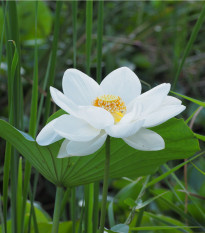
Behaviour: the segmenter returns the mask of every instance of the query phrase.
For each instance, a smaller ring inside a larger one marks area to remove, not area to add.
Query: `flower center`
[[[111,95],[103,95],[98,97],[94,100],[93,105],[95,106],[103,108],[111,113],[114,118],[116,124],[117,123],[118,123],[124,115],[126,111],[126,107],[125,104],[119,96]]]

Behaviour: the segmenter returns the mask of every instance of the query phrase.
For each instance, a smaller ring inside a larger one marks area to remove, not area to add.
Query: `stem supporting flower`
[[[102,202],[101,211],[100,224],[99,233],[103,233],[104,231],[105,222],[106,212],[106,205],[107,201],[108,185],[109,174],[110,156],[110,138],[108,135],[106,142],[106,150],[105,161],[104,174],[103,187],[103,191]]]
[[[62,201],[63,188],[61,187],[57,187],[55,201],[54,211],[53,218],[52,233],[58,233],[59,222],[60,216],[61,201]]]

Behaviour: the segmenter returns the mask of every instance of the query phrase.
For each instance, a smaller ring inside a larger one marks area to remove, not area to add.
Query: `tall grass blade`
[[[29,129],[29,133],[34,139],[36,135],[37,123],[36,125],[37,119],[37,115],[38,95],[38,52],[37,35],[38,7],[38,0],[37,0],[35,6],[35,39],[34,58],[34,64],[33,79],[32,94],[31,105],[30,116]],[[31,167],[30,163],[26,160],[25,169],[25,174],[23,190],[23,194],[22,211],[22,217],[21,232],[25,232],[24,231],[25,211],[29,185],[31,173]]]
[[[174,172],[178,170],[186,164],[187,164],[192,161],[204,154],[205,152],[203,152],[199,154],[184,162],[169,170],[158,177],[154,179],[147,184],[147,187],[149,187],[159,182],[164,179],[168,176]]]
[[[186,122],[187,125],[190,121],[195,115],[195,113],[196,115],[199,110],[200,112],[201,107],[200,106],[186,119],[185,123]]]
[[[145,207],[143,208],[141,208],[138,214],[138,215],[136,223],[136,227],[139,227],[141,224],[143,218]]]
[[[167,218],[162,215],[154,214],[150,212],[145,212],[145,216],[153,219],[155,223],[155,225],[159,225],[158,226],[161,224],[168,226],[177,226],[178,223],[172,223],[166,219]],[[182,230],[180,231],[185,233],[189,232],[191,231],[188,231]]]
[[[171,185],[169,181],[166,176],[165,181],[165,182],[167,186],[173,194],[177,200],[177,202],[180,203],[178,204],[183,206],[185,204],[183,202],[178,195],[174,188],[172,184]],[[163,175],[163,172],[161,168],[160,170]]]
[[[90,75],[91,56],[91,52],[92,38],[92,26],[93,10],[93,0],[87,0],[86,3],[86,71],[87,75]]]
[[[148,187],[147,185],[149,181],[150,177],[150,176],[149,174],[146,178],[146,179],[142,187],[138,196],[136,200],[136,202],[142,197],[144,193],[146,188]],[[125,224],[128,224],[129,225],[133,219],[135,214],[136,208],[137,207],[133,207],[127,219],[126,220]]]
[[[193,163],[192,164],[201,174],[205,176],[205,172],[204,172]]]
[[[53,85],[55,74],[56,59],[58,42],[60,26],[60,16],[63,3],[63,1],[57,1],[56,4],[56,8],[54,20],[54,34],[52,46],[51,51],[49,58],[48,64],[44,81],[43,86],[43,90],[47,93],[45,105],[45,111],[43,121],[44,125],[45,124],[50,113],[50,106],[51,104],[50,97],[51,99],[49,87]],[[42,94],[40,101],[38,114],[37,125],[38,126],[42,112],[44,97]]]
[[[178,67],[175,78],[174,79],[172,85],[172,90],[174,90],[180,74],[185,61],[190,52],[194,42],[197,37],[199,31],[201,27],[204,20],[205,14],[205,4],[204,4],[199,17],[194,27],[191,35],[186,47],[181,61]]]
[[[190,224],[201,227],[201,229],[205,230],[204,229],[204,225],[203,227],[200,223],[199,224],[197,220],[188,214],[184,213],[184,212],[181,208],[177,206],[171,201],[167,198],[163,196],[160,198],[164,205],[170,208],[170,210],[174,211],[176,213],[182,217],[180,218],[182,218],[189,221],[189,225]],[[154,190],[153,192],[152,190],[151,193],[155,194]]]
[[[168,191],[164,192],[156,196],[145,201],[146,202],[140,203],[140,204],[135,206],[136,209],[140,209],[143,208],[148,205],[155,200],[159,198],[165,194],[168,193],[166,192]]]
[[[76,0],[72,1],[72,15],[73,31],[73,67],[76,68],[77,51],[76,47],[77,37],[77,10],[78,2],[79,1]]]
[[[5,29],[6,15],[5,13],[4,15],[3,26],[2,31],[0,43],[0,69],[1,67],[2,56],[3,50],[3,44]]]
[[[0,215],[1,229],[2,233],[5,233],[5,226],[3,213],[2,208],[2,203],[1,198],[2,198],[0,194]]]
[[[32,192],[31,185],[29,189],[29,194],[30,198],[31,206],[29,218],[28,227],[28,233],[32,232],[31,231],[31,223],[33,218],[33,223],[34,231],[35,233],[39,233],[39,231],[36,217],[34,205],[35,191],[37,182],[35,182],[38,179],[35,179],[34,183],[34,188]]]
[[[97,76],[96,80],[99,84],[101,82],[102,76],[102,52],[103,34],[103,28],[104,6],[104,2],[103,0],[98,2],[98,8],[97,35]],[[94,194],[93,213],[93,232],[97,232],[99,219],[99,203],[98,205],[99,199],[99,182],[95,182],[97,183],[94,183]]]
[[[7,210],[8,194],[8,190],[9,178],[10,168],[11,152],[12,154],[11,147],[11,146],[7,141],[6,146],[5,156],[4,167],[3,184],[3,212],[4,220],[5,232],[7,232]]]
[[[21,232],[22,226],[21,227],[22,219],[22,158],[20,158],[19,161],[18,171],[18,175],[17,192],[17,203],[16,207],[17,211],[17,233],[21,233],[22,231]]]
[[[18,54],[19,60],[18,58],[18,63],[16,66],[15,71],[12,71],[12,66],[11,68],[11,72],[14,72],[13,74],[11,74],[14,78],[14,73],[15,73],[14,86],[16,87],[13,89],[13,93],[14,99],[13,97],[14,107],[14,124],[17,128],[22,129],[23,129],[23,97],[22,84],[20,72],[20,48],[19,35],[18,18],[17,14],[16,1],[8,1],[8,10],[9,24],[9,28],[8,33],[9,31],[8,39],[14,41],[15,41],[16,46],[15,51],[17,47]],[[16,166],[18,166],[18,163],[16,163]]]
[[[42,113],[44,100],[45,96],[42,94],[40,100],[38,108],[38,112],[37,119],[36,127],[38,128],[40,121],[41,115]],[[48,62],[48,64],[44,80],[42,90],[45,91],[47,86],[49,76],[49,72],[51,65],[51,56],[52,58],[51,54],[50,54]]]
[[[11,175],[10,179],[11,183],[11,215],[12,229],[12,233],[16,233],[17,231],[17,221],[16,216],[17,218],[16,206],[17,202],[16,197],[17,185],[16,178],[17,178],[16,174],[16,170],[15,161],[18,161],[16,157],[18,157],[17,156],[12,149],[11,158]]]
[[[60,25],[60,18],[63,1],[57,1],[56,4],[56,11],[54,25],[54,35],[51,53],[51,62],[49,71],[48,76],[48,80],[46,92],[47,94],[45,105],[44,122],[45,123],[50,114],[50,110],[51,100],[50,102],[51,97],[49,88],[53,85],[55,76],[56,60],[58,42]]]
[[[91,57],[92,36],[92,30],[93,10],[93,1],[91,0],[87,0],[86,3],[86,71],[87,75],[90,75]],[[92,233],[93,228],[92,221],[93,213],[93,209],[94,189],[94,184],[92,183],[93,184],[86,185],[84,189],[85,193],[85,216],[84,220],[85,226],[85,232],[88,233]]]
[[[199,100],[183,95],[172,91],[170,92],[185,99],[192,102],[197,104],[203,107],[205,107],[205,102],[199,101]]]
[[[192,202],[193,202],[195,207],[199,212],[204,219],[205,219],[205,214],[204,212],[196,202],[195,202],[193,197],[188,193],[186,189],[182,183],[174,173],[171,173],[171,175],[180,186],[187,194]],[[168,165],[166,164],[163,166],[169,171],[170,169]]]
[[[76,68],[77,50],[76,41],[77,43],[77,10],[78,4],[77,0],[73,0],[75,1],[72,1],[72,14],[73,38],[73,67]],[[75,233],[76,231],[76,211],[77,207],[76,202],[76,189],[74,186],[71,190],[71,212],[72,228],[72,232]]]
[[[28,231],[26,232],[30,233],[31,229],[31,222],[33,218],[34,232],[37,233],[39,232],[36,217],[34,205],[34,201],[36,193],[37,186],[39,174],[37,173],[35,173],[33,188],[33,191],[30,184],[29,187],[29,194],[31,206],[29,218],[28,225]]]
[[[108,208],[108,216],[109,224],[111,227],[115,225],[115,220],[114,215],[113,204],[114,206],[113,200],[112,200],[109,205]]]
[[[12,228],[12,232],[15,233],[17,232],[17,214],[16,210],[17,204],[16,196],[17,190],[17,180],[18,174],[17,176],[18,168],[18,159],[17,154],[12,148],[10,164],[11,168],[10,180],[11,182],[11,216]],[[14,76],[17,63],[16,58],[17,50],[16,46],[15,46],[15,50],[14,57],[12,61],[11,69],[12,87],[13,92],[14,90]],[[11,109],[13,110],[12,113],[14,116],[13,120],[15,125],[15,120],[17,120],[16,123],[16,125],[19,121],[16,118],[15,114],[16,110],[14,107],[15,105],[15,99],[12,99]],[[15,94],[13,98],[15,98],[16,95]],[[15,45],[15,43],[13,44]]]
[[[15,47],[11,47],[11,43],[7,41],[7,58],[8,80],[9,104],[9,109],[11,110],[9,118],[11,123],[19,129],[23,129],[23,95],[21,78],[20,71],[20,51],[19,34],[18,19],[16,5],[16,1],[8,1],[8,10],[5,11],[5,6],[4,9],[4,14],[7,15],[8,13],[8,21],[6,21],[6,32],[5,39],[14,41]],[[15,233],[17,232],[16,217],[17,219],[16,210],[16,203],[17,183],[18,161],[18,157],[16,152],[11,149],[11,154],[8,156],[10,161],[11,181],[11,214],[12,232]],[[5,172],[8,173],[8,171]]]
[[[38,5],[38,1],[36,1],[35,8],[35,41],[34,58],[34,67],[33,78],[32,95],[31,105],[30,116],[29,133],[32,137],[35,137],[36,135],[36,128],[37,114],[38,96],[38,52],[37,35],[37,29]]]
[[[16,159],[16,157],[13,153],[12,147],[8,142],[6,145],[6,149],[4,167],[3,189],[3,204],[4,202],[3,210],[4,214],[5,232],[7,232],[7,221],[6,223],[7,217],[7,211],[8,191],[9,176],[10,170],[10,166],[11,168],[11,182],[12,194],[11,198],[12,218],[12,228],[14,232],[16,228],[16,211],[15,213],[16,207],[15,209],[16,203],[16,181],[15,183],[16,178],[15,174],[16,168],[15,170],[14,155]],[[14,109],[14,103],[13,96],[14,82],[14,78],[16,69],[18,62],[19,57],[18,56],[18,51],[16,45],[14,41],[12,41],[15,48],[14,54],[13,57],[11,64],[10,63],[10,59],[8,59],[8,64],[11,68],[11,69],[8,74],[9,78],[8,79],[8,91],[9,111],[9,121],[12,125],[14,122],[14,115],[13,117]],[[10,58],[11,54],[11,50],[9,50],[7,45],[8,57]],[[7,33],[6,37],[6,39],[8,35]]]
[[[104,8],[104,2],[103,0],[98,2],[98,15],[97,32],[97,82],[100,83],[102,78],[102,52],[103,34],[103,26]]]
[[[5,157],[4,164],[3,183],[3,212],[4,220],[5,232],[7,232],[7,210],[8,194],[8,190],[9,176],[10,170],[11,152],[11,146],[7,141],[6,143]],[[9,117],[9,121],[12,125],[13,123],[13,118],[12,99],[12,92],[13,86],[11,77],[10,72],[11,69],[10,69],[12,61],[12,54],[11,49],[7,41],[6,45],[7,58],[7,62],[8,70],[7,68],[8,76],[8,85],[7,83],[8,89],[8,101]],[[2,2],[3,7],[5,30],[6,31],[5,36],[5,41],[9,40],[8,39],[9,35],[8,28],[8,21],[6,16],[7,16],[8,3],[4,4],[4,2]]]

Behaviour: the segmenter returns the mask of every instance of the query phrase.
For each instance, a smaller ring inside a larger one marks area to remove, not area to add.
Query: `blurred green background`
[[[105,1],[104,6],[103,55],[102,62],[102,78],[117,67],[127,66],[135,72],[143,83],[143,92],[163,82],[173,83],[175,76],[191,34],[205,2],[201,1]],[[24,130],[28,132],[32,88],[35,36],[35,1],[17,1],[17,7],[20,38],[21,72],[24,96]],[[203,23],[191,50],[186,59],[175,88],[176,92],[204,101],[205,95],[205,23]],[[38,10],[38,26],[37,35],[39,48],[38,52],[39,70],[39,95],[48,95],[43,86],[53,39],[56,3],[55,1],[39,1]],[[65,1],[61,10],[57,58],[55,68],[55,87],[61,90],[62,77],[65,70],[73,67],[73,46],[72,1]],[[77,64],[76,68],[86,73],[86,61],[85,46],[86,36],[85,32],[86,2],[79,0],[77,18]],[[8,114],[6,43],[10,43],[3,38],[3,45],[0,75],[0,117],[7,120]],[[52,214],[54,196],[55,192],[53,185],[40,176],[39,179],[36,200],[40,202],[45,210]],[[189,164],[188,169],[188,179],[190,190],[204,197],[205,193],[205,177]],[[97,38],[97,9],[98,1],[94,1],[93,10],[93,18],[91,64],[91,76],[96,80]],[[192,127],[194,131],[204,135],[205,123],[205,111],[203,108],[196,118]],[[111,181],[110,195],[113,196],[130,182],[123,180]],[[150,210],[160,213],[164,212],[176,217],[172,211],[162,207],[160,201],[150,206]],[[188,109],[182,115],[186,119],[196,110],[198,106],[190,102],[183,100]],[[118,221],[124,221],[124,214],[127,210],[123,204],[118,204]],[[0,11],[0,39],[3,31],[4,14],[1,6]],[[0,183],[3,179],[3,156],[0,156]],[[205,162],[202,158],[195,164],[205,172]],[[166,182],[161,184],[155,192],[160,192],[167,186]],[[194,215],[198,221],[203,221],[200,214],[193,209]],[[0,141],[1,155],[4,154],[5,142]],[[170,180],[173,189],[179,189],[176,181]],[[183,169],[176,173],[183,183]],[[83,197],[80,186],[78,201]],[[170,196],[171,201],[176,202],[176,197]],[[196,201],[202,204],[201,198]],[[40,122],[42,127],[43,114]],[[13,26],[9,30],[16,30]],[[169,164],[176,165],[176,161]],[[56,111],[55,105],[52,112]],[[204,144],[200,145],[204,150]]]

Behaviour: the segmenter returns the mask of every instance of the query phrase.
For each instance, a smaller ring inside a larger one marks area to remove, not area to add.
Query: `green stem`
[[[75,233],[76,231],[75,227],[76,223],[76,189],[74,186],[71,191],[71,211],[72,227],[72,232]]]
[[[95,182],[94,185],[94,192],[93,207],[93,233],[96,233],[98,228],[99,216],[99,182]]]
[[[57,187],[56,193],[55,204],[54,210],[53,221],[52,232],[50,233],[58,233],[59,221],[60,217],[61,203],[62,199],[63,189],[62,187]]]
[[[83,202],[81,210],[80,218],[79,222],[78,233],[82,233],[83,218],[84,216],[85,202],[85,201],[83,198]]]
[[[103,190],[102,202],[101,211],[100,224],[99,233],[103,233],[104,231],[105,222],[106,212],[106,205],[107,201],[108,185],[109,173],[110,155],[110,138],[108,135],[106,142],[106,155],[105,162],[104,173]]]

